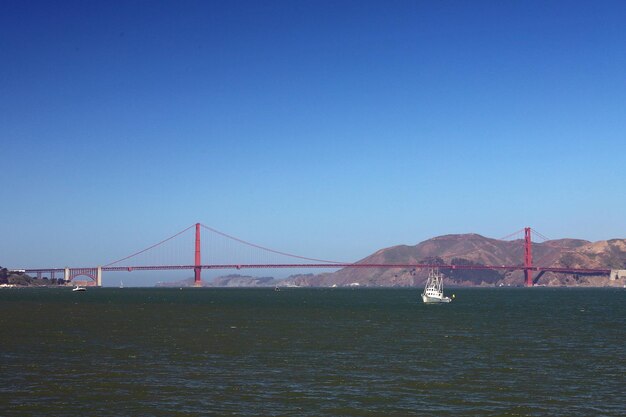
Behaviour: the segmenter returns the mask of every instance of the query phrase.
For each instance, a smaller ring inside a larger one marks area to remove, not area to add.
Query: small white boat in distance
[[[86,288],[85,287],[77,286],[72,289],[73,292],[82,291],[86,291]]]
[[[443,292],[443,275],[438,272],[437,270],[431,269],[426,283],[424,291],[421,295],[424,303],[448,303],[452,301],[450,297],[444,297]]]

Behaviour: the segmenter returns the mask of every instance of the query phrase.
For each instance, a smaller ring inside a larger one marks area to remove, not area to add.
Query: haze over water
[[[456,300],[448,305],[423,305],[419,300],[420,289],[282,289],[102,289],[73,294],[69,289],[17,289],[0,291],[0,414],[51,416],[69,415],[291,415],[582,416],[620,416],[626,413],[623,389],[626,384],[626,349],[624,343],[626,289],[455,289]]]

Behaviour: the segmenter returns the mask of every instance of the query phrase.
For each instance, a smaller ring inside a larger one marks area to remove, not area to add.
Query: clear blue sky
[[[53,266],[102,264],[149,245],[198,221],[262,245],[314,257],[354,261],[386,245],[413,244],[440,234],[474,232],[497,238],[528,225],[552,238],[569,237],[597,240],[626,236],[626,1],[353,1],[200,1],[196,2],[110,1],[4,1],[0,2],[0,191],[0,266]]]

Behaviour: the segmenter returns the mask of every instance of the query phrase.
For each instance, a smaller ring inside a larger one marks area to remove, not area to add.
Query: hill
[[[379,264],[383,263],[400,264],[423,263],[462,265],[521,265],[523,261],[524,244],[522,240],[506,241],[489,238],[476,234],[452,234],[433,238],[413,246],[401,245],[382,249],[356,263],[363,264]],[[601,268],[626,269],[626,239],[614,239],[606,241],[592,242],[576,239],[561,239],[532,244],[534,266],[580,268]],[[288,278],[288,284],[303,286],[346,286],[357,283],[361,286],[420,286],[424,284],[428,271],[420,269],[414,270],[395,268],[344,268],[334,273],[318,275],[307,275]],[[523,286],[523,273],[519,271],[512,272],[480,270],[443,270],[449,284],[461,286]],[[555,286],[591,286],[622,285],[625,283],[610,280],[607,276],[577,276],[570,274],[544,273],[537,284]]]
[[[231,274],[229,275],[217,277],[210,281],[202,281],[202,287],[272,287],[278,285],[280,282],[271,277],[259,277],[247,276],[236,274]],[[158,287],[192,287],[195,285],[193,276],[186,279],[174,282],[160,282],[155,285]]]
[[[19,270],[10,270],[6,268],[0,267],[0,286],[18,287],[39,286],[65,285],[64,281],[61,279],[50,279],[46,278],[40,279],[28,275],[24,272]]]

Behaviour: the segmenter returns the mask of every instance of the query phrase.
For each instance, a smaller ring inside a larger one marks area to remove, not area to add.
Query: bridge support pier
[[[65,267],[64,270],[64,279],[65,283],[68,283],[70,280],[70,269],[69,267]]]
[[[101,287],[102,285],[102,267],[100,266],[98,266],[96,272],[96,285],[97,287]]]

